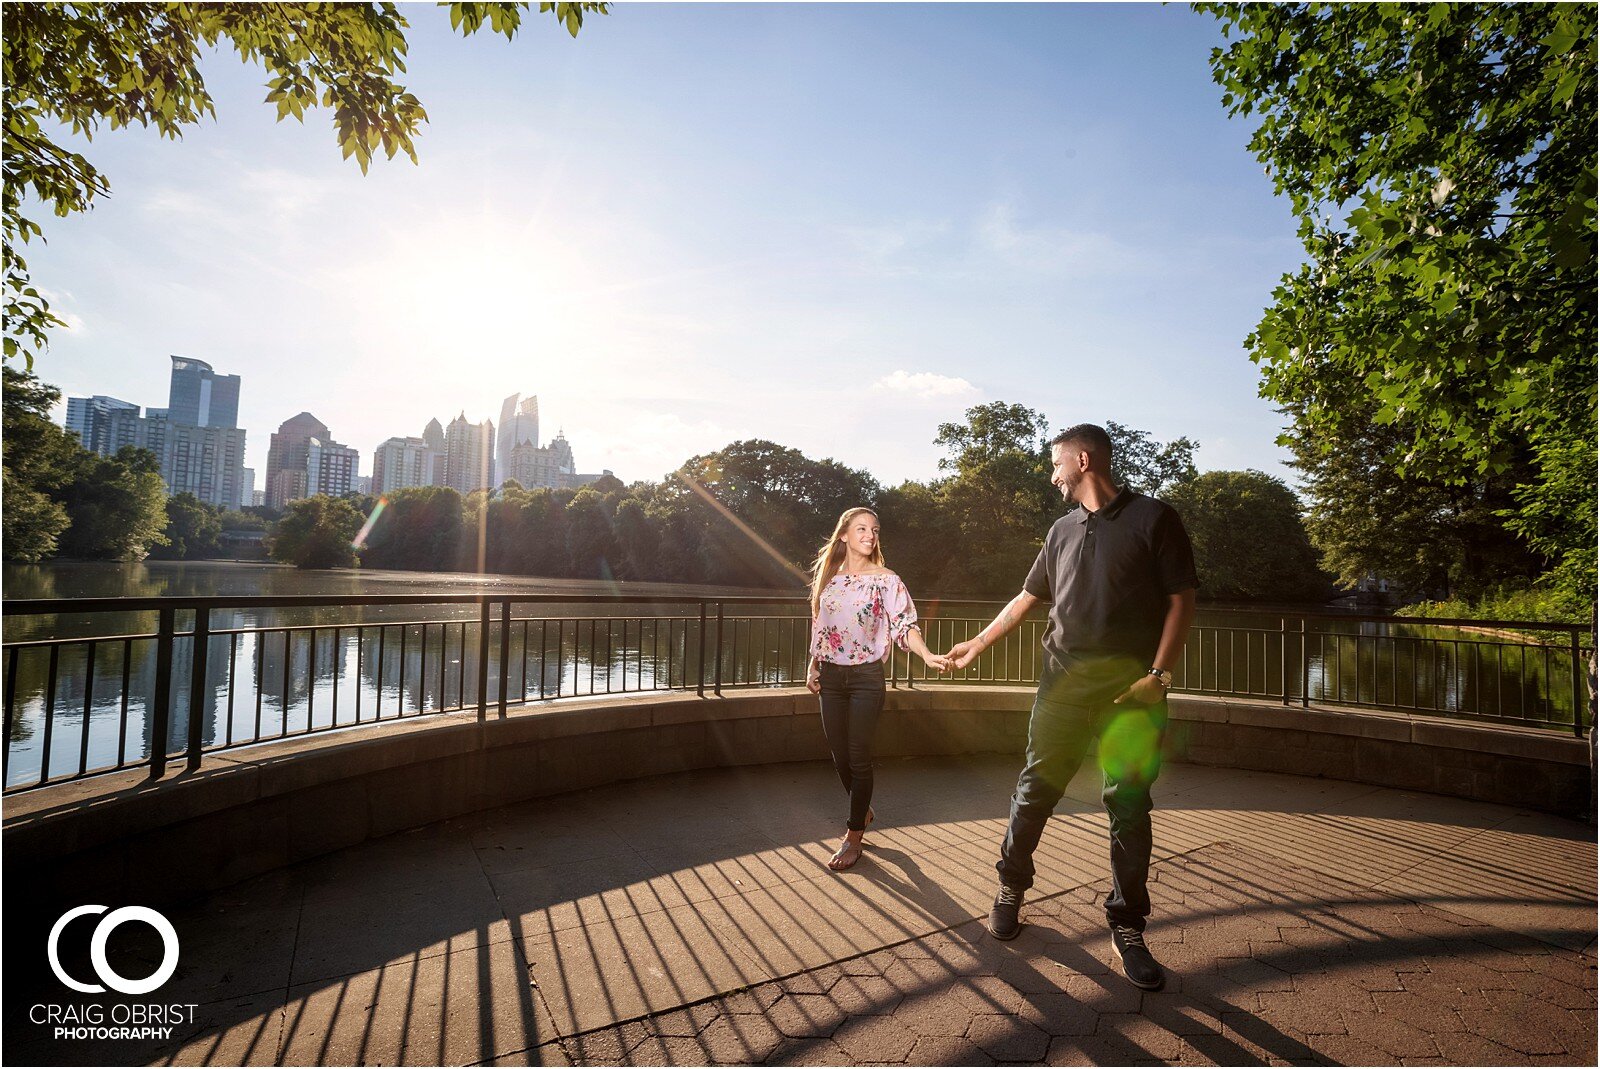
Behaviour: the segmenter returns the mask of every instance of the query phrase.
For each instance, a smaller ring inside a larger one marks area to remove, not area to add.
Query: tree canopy
[[[1440,487],[1502,482],[1508,499],[1497,520],[1545,557],[1552,580],[1588,599],[1595,584],[1596,290],[1595,258],[1596,10],[1592,4],[1196,5],[1220,17],[1232,43],[1212,53],[1213,72],[1230,112],[1258,119],[1250,146],[1296,214],[1308,262],[1281,282],[1248,345],[1263,374],[1262,394],[1282,405],[1294,422],[1284,438],[1311,475],[1387,427],[1380,465],[1402,483]]]
[[[303,569],[323,569],[355,566],[358,561],[353,541],[363,524],[363,516],[350,501],[325,495],[317,495],[290,503],[268,539],[268,551],[273,560],[294,565]]]
[[[23,356],[29,367],[59,321],[32,283],[20,247],[42,234],[40,223],[24,214],[24,197],[61,216],[88,209],[111,189],[108,178],[55,132],[63,128],[90,141],[99,130],[139,124],[171,138],[216,110],[199,70],[204,52],[228,44],[246,63],[259,63],[268,74],[266,102],[276,106],[278,120],[290,116],[303,121],[307,109],[330,108],[338,146],[366,172],[375,154],[416,156],[414,140],[427,117],[420,101],[397,80],[405,71],[407,21],[396,3],[119,3],[29,3],[8,5],[4,38],[3,105],[4,356]],[[485,27],[510,39],[516,34],[529,3],[465,2],[445,4],[453,27],[468,36]],[[577,36],[586,13],[606,13],[608,3],[540,3],[539,7]]]
[[[97,456],[84,449],[75,436],[50,420],[50,413],[61,392],[11,365],[4,366],[3,471],[4,475],[3,546],[6,560],[35,562],[59,555],[92,559],[140,560],[151,547],[165,544],[165,489],[152,453],[127,447],[114,457]]]
[[[1283,481],[1255,470],[1243,471],[1214,471],[1200,474],[1175,486],[1166,499],[1181,515],[1194,549],[1200,589],[1209,601],[1296,601],[1326,599],[1332,586],[1318,566],[1318,555],[1307,535],[1298,498]]]

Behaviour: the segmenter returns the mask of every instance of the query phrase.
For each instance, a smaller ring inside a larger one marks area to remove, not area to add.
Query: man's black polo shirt
[[[1096,513],[1080,506],[1054,523],[1023,587],[1029,594],[1051,603],[1043,646],[1063,668],[1088,659],[1112,655],[1131,656],[1149,666],[1158,648],[1170,595],[1198,586],[1190,540],[1176,511],[1159,500],[1125,489]]]

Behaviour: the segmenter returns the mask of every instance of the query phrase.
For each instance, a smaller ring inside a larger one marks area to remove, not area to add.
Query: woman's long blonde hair
[[[872,514],[876,520],[878,516],[875,510],[865,507],[853,507],[842,513],[829,539],[819,550],[813,563],[810,601],[813,618],[818,612],[822,591],[837,573],[846,556],[846,551],[843,539],[852,520],[862,513]],[[876,566],[885,567],[880,537],[869,560]]]

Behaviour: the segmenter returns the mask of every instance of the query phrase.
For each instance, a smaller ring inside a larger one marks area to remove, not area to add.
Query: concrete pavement
[[[1098,905],[1108,888],[1105,831],[1094,774],[1079,775],[1046,835],[1021,938],[1002,945],[981,930],[995,886],[992,866],[1019,760],[1016,756],[883,761],[868,852],[856,869],[838,876],[824,870],[845,805],[830,768],[818,762],[684,773],[522,805],[390,837],[244,883],[168,914],[184,941],[180,967],[161,999],[198,1003],[194,1021],[163,1042],[60,1041],[8,1021],[6,1060],[13,1064],[709,1064],[713,1063],[1104,1064],[1595,1064],[1595,846],[1592,825],[1523,810],[1329,780],[1171,764],[1158,784],[1151,946],[1172,977],[1162,993],[1138,992],[1119,975]],[[149,948],[122,947],[128,974],[148,973]]]

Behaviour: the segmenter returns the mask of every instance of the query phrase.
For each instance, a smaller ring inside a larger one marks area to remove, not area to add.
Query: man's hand
[[[1154,705],[1165,698],[1167,690],[1155,676],[1147,674],[1142,676],[1113,700],[1116,705],[1131,702],[1142,705]]]
[[[955,644],[945,655],[946,660],[953,669],[963,669],[975,661],[981,651],[977,640],[973,639]]]

